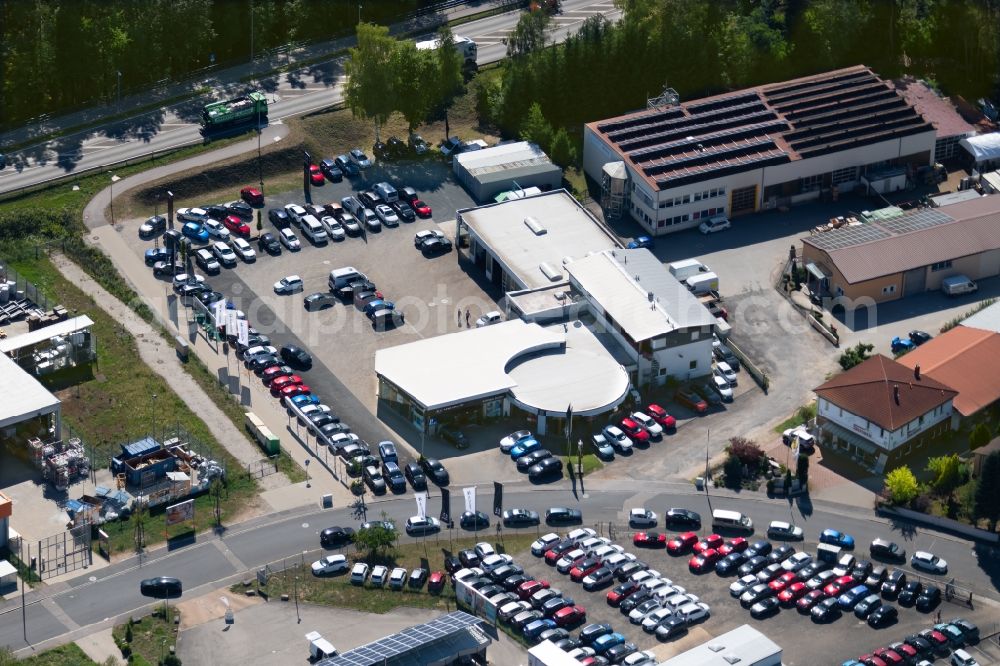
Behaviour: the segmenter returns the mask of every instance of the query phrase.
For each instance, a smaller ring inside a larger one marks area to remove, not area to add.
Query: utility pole
[[[117,104],[116,110],[119,114],[121,110],[121,83],[122,73],[119,69],[117,72]]]
[[[362,4],[358,3],[358,22],[359,26],[362,21],[361,15],[362,9]]]

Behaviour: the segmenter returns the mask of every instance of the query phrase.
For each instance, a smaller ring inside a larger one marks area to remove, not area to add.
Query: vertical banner
[[[465,502],[465,511],[474,514],[476,511],[476,486],[462,488]]]
[[[417,514],[421,519],[426,518],[426,508],[427,492],[419,492],[415,494],[415,499],[417,507]]]
[[[790,446],[793,464],[794,462],[796,465],[800,454],[800,442],[797,433],[793,438]]]
[[[239,320],[236,311],[231,309],[225,309],[223,317],[224,317],[223,323],[226,328],[227,334],[238,334],[238,324]],[[223,303],[223,307],[225,307],[224,301],[219,301]]]
[[[247,320],[243,319],[237,319],[237,338],[240,344],[244,345],[244,346],[248,344],[248,338],[249,334],[248,331],[249,325]]]
[[[503,485],[498,482],[494,482],[493,514],[498,517],[502,516],[502,505]]]
[[[450,491],[446,488],[442,488],[441,493],[442,505],[439,517],[440,521],[446,526],[451,522],[450,513]]]
[[[572,433],[572,427],[573,409],[572,404],[569,404],[566,413],[565,437],[570,440]]]
[[[225,301],[224,299],[220,299],[212,305],[215,324],[217,329],[221,329],[222,327],[227,326],[226,316]]]

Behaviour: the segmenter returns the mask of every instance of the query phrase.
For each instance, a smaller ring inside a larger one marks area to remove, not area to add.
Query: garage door
[[[926,268],[920,268],[907,271],[904,275],[904,297],[923,293],[926,289]]]
[[[751,213],[756,210],[757,192],[757,185],[732,190],[731,201],[730,216],[733,217],[743,214]]]

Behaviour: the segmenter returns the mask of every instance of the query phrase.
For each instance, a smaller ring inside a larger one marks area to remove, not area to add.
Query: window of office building
[[[947,269],[952,267],[952,260],[946,260],[948,261],[938,262],[931,265],[931,271],[935,272]]]
[[[832,185],[835,185],[846,182],[850,182],[856,180],[857,176],[857,167],[852,166],[834,171],[831,176]]]

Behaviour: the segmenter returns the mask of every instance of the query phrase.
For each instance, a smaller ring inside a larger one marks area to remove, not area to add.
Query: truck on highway
[[[252,122],[265,121],[267,117],[268,107],[266,96],[262,93],[256,91],[230,100],[211,103],[204,106],[202,113],[202,124],[206,131],[210,131]]]
[[[464,65],[468,67],[475,67],[477,58],[477,46],[476,42],[469,38],[456,35],[453,38],[455,47],[464,59]],[[435,50],[440,47],[440,40],[435,38],[430,40],[420,41],[416,43],[416,48],[420,50]]]

